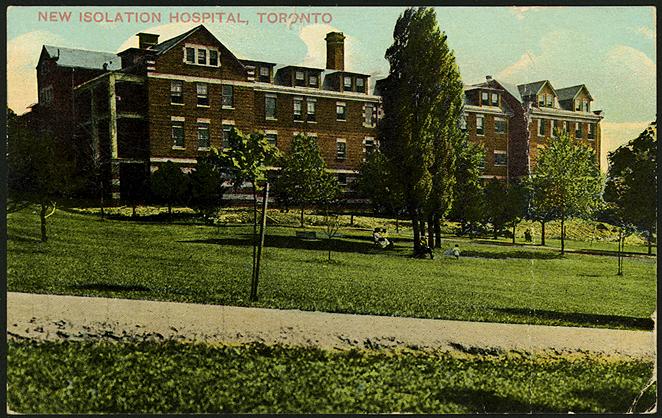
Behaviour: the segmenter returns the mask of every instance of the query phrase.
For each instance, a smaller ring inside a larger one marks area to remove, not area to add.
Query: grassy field
[[[507,245],[506,241],[445,239],[445,247],[459,243],[464,255],[458,260],[439,255],[433,260],[411,259],[411,238],[408,229],[398,236],[388,227],[397,244],[394,251],[374,249],[369,230],[342,228],[343,236],[330,243],[324,240],[308,241],[295,238],[295,228],[287,226],[269,226],[263,255],[258,302],[248,302],[252,259],[251,226],[239,224],[212,226],[183,222],[163,223],[135,220],[101,220],[91,215],[60,211],[50,219],[48,243],[39,243],[37,215],[29,210],[8,215],[8,287],[9,291],[103,296],[355,313],[483,321],[643,329],[652,329],[651,314],[655,308],[656,264],[652,257],[630,257],[625,260],[625,276],[616,276],[616,257],[574,254],[561,258],[556,249]],[[567,247],[579,249],[586,243],[571,240]],[[326,261],[329,244],[332,249],[332,262]]]
[[[71,342],[57,343],[11,342],[8,351],[8,405],[12,410],[23,413],[178,413],[232,412],[261,413],[373,413],[404,412],[427,413],[538,412],[625,412],[650,378],[654,365],[642,361],[607,359],[588,355],[543,357],[514,353],[491,355],[476,355],[407,351],[398,353],[354,351],[335,353],[309,348],[268,347],[260,344],[240,346],[210,346],[173,343],[137,343]],[[643,408],[653,405],[655,393],[653,387],[636,404]]]

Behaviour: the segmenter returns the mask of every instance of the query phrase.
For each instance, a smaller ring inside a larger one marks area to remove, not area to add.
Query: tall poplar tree
[[[430,8],[409,8],[397,20],[393,34],[394,42],[387,50],[385,56],[390,64],[390,73],[382,85],[384,117],[380,125],[383,151],[392,166],[394,178],[402,187],[406,209],[412,221],[414,236],[414,250],[418,252],[420,236],[425,234],[425,220],[437,224],[450,208],[454,183],[455,145],[463,136],[458,124],[462,106],[462,84],[453,53],[448,47],[446,35],[439,29],[435,11]],[[431,227],[428,235],[435,235],[435,230]]]

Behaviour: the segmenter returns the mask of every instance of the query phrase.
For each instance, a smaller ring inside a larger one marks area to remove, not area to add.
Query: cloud
[[[28,110],[27,106],[37,101],[36,67],[43,44],[55,44],[62,42],[62,38],[48,31],[33,31],[21,35],[7,42],[7,105],[18,114],[21,114]]]
[[[652,120],[646,121],[622,122],[610,122],[606,120],[600,123],[601,129],[601,166],[605,171],[608,167],[607,154],[622,145],[637,137],[642,132],[645,130]]]
[[[650,28],[650,27],[645,26],[641,26],[634,31],[638,33],[639,33],[645,37],[646,38],[651,40],[655,39],[655,30]]]
[[[527,51],[514,63],[507,67],[502,70],[496,74],[496,78],[511,81],[515,78],[521,74],[529,72],[530,70],[535,64],[536,57],[531,51]]]
[[[544,8],[543,7],[537,6],[523,6],[519,7],[515,6],[509,9],[514,14],[516,19],[518,20],[522,20],[526,18],[526,13],[539,11]]]
[[[328,32],[341,32],[340,30],[327,24],[314,24],[303,26],[299,31],[299,37],[304,43],[307,49],[306,55],[303,60],[302,65],[321,68],[326,68],[326,44],[325,37]],[[345,34],[345,39],[344,43],[345,53],[344,57],[345,61],[345,68],[349,70],[357,70],[353,67],[357,62],[358,55],[356,50],[360,42],[352,36]]]

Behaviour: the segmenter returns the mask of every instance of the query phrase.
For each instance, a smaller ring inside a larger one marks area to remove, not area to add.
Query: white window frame
[[[340,160],[343,161],[347,160],[348,156],[347,149],[347,143],[346,139],[341,138],[337,138],[336,141],[336,160]],[[340,155],[339,150],[339,144],[343,144],[343,151],[342,156]]]
[[[277,120],[277,108],[278,104],[277,97],[275,94],[266,94],[265,97],[265,119],[268,120]],[[274,103],[274,115],[270,117],[267,113],[267,100],[269,99],[273,99]]]
[[[540,137],[545,137],[546,135],[544,131],[544,126],[545,119],[538,119],[538,124],[537,135]]]
[[[294,122],[303,122],[303,98],[294,98],[293,101],[293,118]]]
[[[275,137],[275,141],[274,142],[272,145],[276,147],[277,147],[278,139],[278,131],[276,130],[265,130],[265,138],[267,138],[268,139],[270,135]]]
[[[234,109],[234,86],[230,84],[223,84],[222,83],[221,88],[222,109]],[[230,97],[231,99],[231,104],[229,105],[225,104],[225,97]],[[225,94],[225,88],[229,88],[231,93],[229,96]]]
[[[491,93],[491,98],[490,105],[498,107],[499,103],[499,97],[498,93]],[[496,102],[496,103],[493,102],[497,101]]]
[[[270,68],[267,66],[260,66],[259,72],[259,76],[264,77],[270,77]]]
[[[499,150],[494,150],[493,154],[494,156],[494,166],[497,167],[507,167],[508,163],[508,160],[507,151]],[[497,161],[497,155],[505,155],[506,159],[506,160],[505,164],[498,164]]]
[[[209,91],[209,87],[208,83],[198,82],[196,84],[196,103],[197,107],[210,107]],[[200,99],[202,98],[206,98],[207,102],[207,104],[200,104]],[[200,87],[201,87],[204,86],[204,87],[205,92],[203,96],[200,92]]]
[[[495,133],[498,134],[507,134],[508,132],[508,121],[506,118],[496,117],[494,119]],[[502,132],[501,133],[498,129],[497,131],[497,122],[499,122],[500,121],[505,123],[505,130]]]
[[[183,62],[186,64],[213,68],[217,68],[221,66],[221,58],[220,49],[204,45],[194,44],[185,44],[183,48]],[[210,51],[216,51],[217,57],[217,65],[210,65]],[[194,62],[187,61],[187,48],[194,48]],[[205,64],[198,63],[200,56],[199,51],[205,51]]]
[[[336,102],[336,121],[343,121],[343,122],[347,121],[347,106],[345,102]],[[339,115],[338,110],[339,107],[342,107],[344,110],[343,115],[344,119],[339,119]]]
[[[587,139],[590,141],[594,141],[595,139],[595,124],[593,123],[588,123],[587,134]]]
[[[184,81],[182,80],[171,80],[170,89],[170,104],[172,105],[183,106],[184,104]],[[181,89],[179,92],[179,97],[181,97],[181,103],[172,101],[173,96],[173,92],[176,92],[176,90],[173,90],[173,86],[177,83],[179,83],[181,87]]]
[[[171,135],[173,142],[172,149],[180,150],[184,150],[186,142],[185,141],[185,118],[177,116],[171,116]],[[183,145],[176,145],[174,134],[174,130],[175,124],[181,124],[182,132],[182,141]]]
[[[485,134],[485,119],[484,115],[480,114],[476,114],[476,135],[479,136],[484,136]],[[481,128],[482,132],[480,134],[478,130],[479,125]],[[478,122],[480,120],[481,120],[480,126],[479,124]]]
[[[352,77],[350,76],[343,76],[343,89],[352,89]],[[349,80],[349,86],[347,82],[347,81]]]
[[[211,145],[211,125],[209,119],[197,119],[196,123],[197,141],[197,149],[202,151],[206,151],[210,149]],[[204,131],[203,127],[206,127],[207,135],[208,146],[204,147],[200,146],[200,131]]]
[[[306,121],[309,123],[317,123],[316,118],[316,99],[308,98],[306,98]],[[310,119],[310,117],[311,116],[314,118]],[[312,113],[311,111],[312,108]]]

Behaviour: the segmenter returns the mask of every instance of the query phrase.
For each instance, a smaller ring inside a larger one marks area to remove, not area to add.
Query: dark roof
[[[151,47],[150,50],[154,50],[160,55],[168,51],[169,50],[181,41],[189,36],[204,26],[199,25],[186,32],[183,33],[173,38],[167,40]]]
[[[559,101],[572,100],[578,94],[580,90],[585,89],[590,98],[593,99],[588,92],[584,84],[568,87],[556,90],[558,97]]]
[[[518,85],[517,87],[522,97],[530,96],[531,95],[535,95],[538,93],[545,83],[548,83],[548,80],[539,81],[525,84]]]
[[[44,45],[43,49],[50,58],[57,58],[57,65],[65,67],[70,67],[96,69],[103,69],[106,63],[108,70],[116,70],[121,68],[121,60],[119,56],[113,53],[68,48],[48,45]]]

